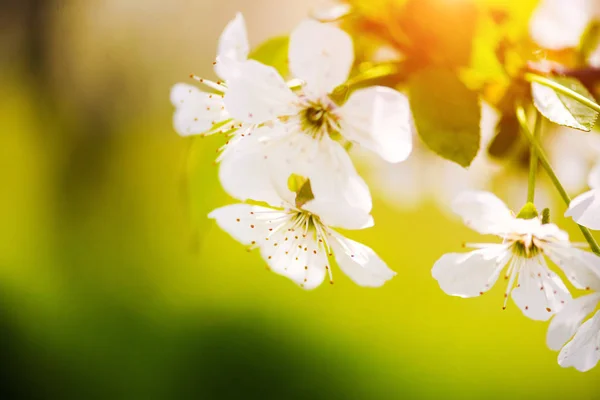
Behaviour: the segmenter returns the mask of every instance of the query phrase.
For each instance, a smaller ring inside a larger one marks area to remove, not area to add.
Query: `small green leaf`
[[[549,87],[536,82],[531,82],[532,94],[535,106],[541,114],[554,123],[565,126],[585,131],[590,131],[593,127],[598,116],[597,112],[575,100]],[[568,77],[555,77],[550,79],[563,86],[595,102],[596,101],[583,84],[576,79]]]
[[[477,154],[480,144],[480,108],[477,94],[466,87],[459,79],[456,74],[448,70],[431,68],[418,72],[412,78],[409,84],[410,100],[411,108],[418,133],[429,148],[441,156],[459,164],[464,167],[468,167]]]
[[[274,67],[285,79],[289,73],[288,63],[289,36],[278,36],[270,39],[264,42],[256,48],[250,53],[249,58],[253,59],[262,63]]]

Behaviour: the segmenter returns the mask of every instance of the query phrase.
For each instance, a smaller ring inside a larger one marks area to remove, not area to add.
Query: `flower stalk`
[[[527,202],[532,203],[534,202],[535,194],[535,188],[538,165],[538,153],[531,146],[530,155],[530,161],[529,172],[528,187]],[[535,120],[533,136],[534,136],[534,139],[539,141],[541,131],[542,119],[540,114],[536,112]]]
[[[526,113],[523,107],[519,105],[516,109],[516,114],[522,132],[529,142],[532,149],[537,153],[540,163],[548,175],[559,194],[567,206],[571,203],[571,199],[561,183],[549,162],[547,156],[536,138],[527,125]],[[578,225],[581,231],[593,252],[600,255],[600,247],[587,227]]]

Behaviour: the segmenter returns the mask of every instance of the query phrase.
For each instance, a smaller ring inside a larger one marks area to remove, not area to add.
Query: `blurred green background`
[[[445,296],[429,273],[433,262],[444,252],[459,251],[462,242],[480,238],[430,203],[403,213],[388,207],[374,192],[376,228],[349,235],[373,247],[399,275],[380,289],[359,288],[335,268],[335,283],[307,293],[286,279],[267,271],[257,252],[249,253],[205,217],[212,209],[232,202],[219,186],[213,161],[221,138],[207,138],[194,144],[174,134],[169,88],[193,72],[212,77],[211,65],[219,33],[238,10],[245,14],[253,46],[273,35],[286,33],[321,1],[269,0],[146,0],[5,0],[0,2],[0,180],[3,189],[0,198],[0,398],[5,399],[385,399],[389,398],[508,399],[600,398],[600,367],[585,374],[560,368],[545,344],[546,324],[527,320],[512,303],[502,312],[503,284],[481,298],[466,300]],[[569,231],[581,240],[571,223]]]

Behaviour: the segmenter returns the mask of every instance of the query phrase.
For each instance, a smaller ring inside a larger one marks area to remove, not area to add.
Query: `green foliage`
[[[595,111],[576,100],[554,89],[536,82],[532,82],[532,92],[534,103],[539,112],[551,121],[557,124],[585,131],[590,131],[593,127],[598,116],[598,112]],[[594,102],[594,98],[581,82],[576,79],[568,77],[554,77],[549,79]]]
[[[512,113],[505,113],[500,118],[496,126],[496,135],[488,147],[488,154],[497,158],[502,158],[509,155],[517,142],[519,138],[519,131],[520,127],[517,118]]]
[[[461,82],[456,74],[448,70],[433,68],[421,71],[415,74],[409,82],[410,103],[417,130],[420,136],[429,148],[441,156],[459,164],[464,167],[468,167],[477,154],[480,144],[480,108],[477,94],[469,89]]]
[[[289,75],[288,59],[289,37],[287,36],[279,36],[270,39],[264,42],[256,48],[250,53],[249,57],[262,63],[274,67],[284,78]]]

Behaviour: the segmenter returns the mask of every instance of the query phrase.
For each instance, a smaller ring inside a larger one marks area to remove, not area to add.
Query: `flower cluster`
[[[248,58],[249,50],[244,19],[239,13],[226,27],[219,42],[215,71],[223,80],[216,82],[194,77],[216,93],[205,92],[186,84],[175,84],[170,95],[175,108],[174,127],[181,136],[222,133],[229,137],[219,156],[221,185],[231,196],[240,200],[267,203],[270,207],[242,204],[226,206],[208,214],[226,231],[243,244],[258,248],[271,270],[289,278],[305,289],[316,288],[327,274],[333,283],[328,256],[334,255],[341,269],[358,284],[364,286],[380,286],[395,275],[370,248],[342,236],[331,228],[362,229],[373,225],[371,195],[365,182],[358,174],[345,148],[350,143],[372,150],[388,162],[400,162],[407,158],[412,148],[412,135],[407,97],[388,87],[376,86],[354,91],[345,99],[336,98],[336,89],[343,86],[347,80],[354,60],[352,39],[338,28],[310,20],[304,21],[292,32],[289,42],[289,66],[294,79],[288,82],[272,67]],[[290,189],[290,179],[300,182]]]
[[[593,293],[573,300],[569,291],[558,274],[550,269],[546,259],[550,259],[576,289],[600,291],[600,257],[590,252],[582,250],[578,244],[570,242],[567,233],[540,217],[530,202],[515,216],[500,199],[488,192],[464,192],[453,203],[453,210],[462,217],[467,225],[481,234],[498,236],[502,243],[474,243],[465,245],[476,249],[467,253],[451,253],[443,255],[435,264],[431,272],[443,291],[450,295],[464,297],[473,297],[482,295],[490,289],[501,276],[507,281],[504,297],[504,309],[510,296],[526,317],[536,320],[546,321],[556,314],[550,325],[548,333],[548,347],[558,350],[575,334],[574,338],[563,348],[559,356],[559,362],[563,367],[572,366],[584,372],[595,366],[600,358],[600,310],[593,318],[582,324],[587,315],[592,312],[600,300],[600,293]],[[567,213],[573,213],[573,207]]]
[[[206,88],[180,83],[171,89],[175,130],[182,136],[224,135],[227,141],[218,153],[219,179],[224,191],[241,202],[213,210],[209,215],[218,226],[249,249],[258,249],[269,269],[290,279],[304,289],[315,289],[327,276],[333,284],[331,260],[359,286],[379,287],[396,275],[371,248],[343,236],[333,228],[355,230],[373,227],[371,192],[348,154],[351,148],[365,149],[367,164],[384,166],[371,169],[383,192],[394,192],[395,180],[403,180],[429,194],[428,182],[434,182],[436,198],[456,197],[451,207],[473,231],[499,239],[494,243],[466,243],[471,252],[445,254],[435,262],[431,273],[445,294],[467,298],[483,295],[501,279],[505,280],[504,309],[510,296],[522,313],[531,319],[550,322],[546,344],[559,352],[559,364],[587,372],[600,360],[600,311],[588,318],[600,304],[600,249],[588,229],[600,229],[600,165],[592,170],[588,182],[592,190],[571,200],[560,179],[578,188],[590,161],[600,157],[596,139],[578,141],[580,147],[567,146],[573,132],[564,133],[564,126],[588,132],[594,127],[600,108],[585,84],[565,73],[556,73],[554,63],[533,64],[520,56],[535,42],[549,51],[574,47],[598,12],[589,0],[580,0],[580,7],[570,7],[565,0],[544,0],[531,16],[527,46],[512,46],[499,39],[495,49],[464,42],[477,26],[469,18],[479,14],[466,2],[459,9],[435,10],[436,1],[408,1],[405,12],[437,12],[446,24],[434,32],[410,18],[385,18],[378,7],[366,6],[359,0],[351,0],[328,11],[318,13],[320,19],[336,20],[354,12],[356,17],[342,29],[337,25],[309,19],[302,22],[276,50],[285,52],[285,66],[265,62],[250,51],[244,19],[240,13],[227,25],[220,38],[214,67],[218,82],[191,75]],[[568,207],[566,214],[579,224],[588,244],[573,243],[567,233],[549,220],[549,209],[539,214],[534,204],[538,165],[542,165]],[[491,178],[507,171],[499,160],[528,171],[527,202],[516,215],[495,194],[480,189],[491,187]],[[541,146],[542,116],[560,126],[563,132],[554,134],[555,144],[549,158]],[[369,60],[355,60],[355,48],[366,39],[347,33],[362,28],[376,37]],[[498,17],[479,22],[498,37],[507,34]],[[482,67],[471,61],[498,57],[497,64]],[[567,285],[589,294],[574,298]],[[527,147],[520,148],[519,132],[527,138]],[[568,16],[556,11],[568,8]],[[421,141],[412,146],[417,133]],[[559,175],[551,168],[558,163]],[[584,61],[593,64],[591,55]]]

